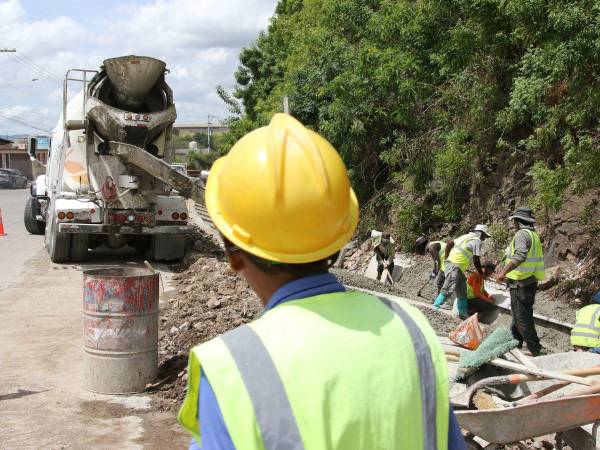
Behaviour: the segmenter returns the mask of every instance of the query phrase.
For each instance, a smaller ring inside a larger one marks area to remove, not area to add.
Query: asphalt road
[[[43,245],[43,236],[28,235],[23,224],[23,207],[28,194],[26,190],[0,190],[0,204],[6,236],[0,236],[0,390],[0,449],[159,449],[186,448],[189,438],[176,423],[174,413],[162,413],[154,409],[151,396],[143,395],[124,395],[116,396],[96,394],[85,390],[83,386],[82,270],[107,266],[143,267],[143,261],[136,259],[135,252],[94,252],[86,265],[52,264]],[[171,273],[168,266],[156,264],[166,285],[166,295],[174,288],[169,281]]]

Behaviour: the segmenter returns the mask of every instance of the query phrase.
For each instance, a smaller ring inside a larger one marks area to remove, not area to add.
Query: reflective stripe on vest
[[[446,270],[445,269],[445,257],[446,243],[442,241],[434,241],[429,244],[431,245],[438,244],[440,245],[440,249],[438,255],[438,261],[439,269],[442,271]]]
[[[264,345],[252,328],[246,325],[225,334],[222,337],[234,360],[242,376],[243,381],[250,397],[266,450],[300,450],[304,449],[296,421],[281,379],[272,359]]]
[[[600,347],[600,305],[595,304],[593,305],[589,305],[581,309],[577,313],[577,318],[576,323],[571,332],[571,344],[577,346],[594,348],[595,347]]]
[[[437,450],[436,413],[437,394],[436,385],[435,372],[428,343],[419,328],[410,316],[397,303],[393,302],[386,298],[378,297],[378,299],[392,310],[402,321],[411,335],[412,343],[417,355],[417,361],[421,382],[420,386],[422,403],[423,404],[422,415],[424,438],[424,450]]]
[[[200,373],[205,372],[215,393],[227,428],[236,448],[259,450],[317,448],[346,449],[377,448],[440,450],[447,447],[448,419],[448,391],[446,362],[435,335],[420,312],[391,300],[354,292],[319,295],[284,303],[266,313],[258,320],[194,348],[190,353],[188,392],[178,417],[180,422],[199,443],[202,423],[198,424],[198,401]],[[309,339],[294,335],[293,329],[312,331]],[[381,363],[394,347],[402,350]],[[289,351],[290,345],[300,351],[299,357]],[[386,422],[383,417],[392,417],[392,422]],[[365,366],[365,372],[354,369]],[[366,411],[358,416],[355,411]]]
[[[510,280],[522,280],[534,276],[540,281],[544,279],[545,273],[543,251],[539,235],[534,231],[527,229],[522,229],[528,233],[531,239],[531,245],[527,254],[526,260],[506,275]],[[516,233],[511,243],[508,254],[508,260],[511,260],[514,255],[514,249]]]
[[[473,253],[467,246],[468,243],[475,240],[479,240],[479,237],[474,234],[471,233],[461,236],[456,240],[454,245],[451,250],[447,260],[457,265],[463,273],[466,271],[470,264],[473,257]]]

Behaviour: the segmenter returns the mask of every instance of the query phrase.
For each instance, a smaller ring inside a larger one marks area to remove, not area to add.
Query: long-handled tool
[[[431,280],[431,279],[428,278],[426,282],[421,286],[417,293],[417,296],[423,298],[421,295],[423,289],[428,285]]]
[[[519,373],[533,375],[540,378],[556,379],[589,386],[593,385],[595,381],[571,375],[565,372],[552,371],[533,367],[526,366],[522,364],[498,358],[494,358],[481,364],[477,368],[484,364],[489,364],[498,367],[512,370]],[[459,361],[460,365],[461,358],[456,356],[461,354],[455,350],[445,349],[446,354],[450,356],[449,361]],[[460,378],[464,378],[474,371],[473,368],[461,369],[459,366],[460,375],[459,373]]]
[[[544,396],[554,392],[570,384],[568,381],[561,381],[551,385],[537,391],[515,402],[515,405],[520,405],[532,402]],[[580,369],[574,369],[562,371],[561,372],[579,376],[600,375],[600,365],[588,368]],[[596,384],[600,385],[600,381],[591,386],[593,388]],[[567,395],[572,396],[571,392]],[[589,388],[583,388],[584,390]],[[584,393],[579,395],[585,395]],[[577,391],[571,391],[574,392],[579,392]]]
[[[464,392],[451,398],[451,402],[454,406],[468,408],[472,398],[476,391],[484,387],[512,384],[515,385],[525,382],[538,381],[549,377],[530,374],[513,374],[501,376],[491,377],[480,380],[472,385]],[[600,366],[596,367],[577,369],[571,369],[548,373],[579,377],[591,375],[600,375]],[[516,404],[523,404],[538,398],[551,392],[553,392],[570,383],[569,381],[562,381],[551,386],[552,390],[546,388],[522,399],[514,403]],[[594,380],[587,380],[583,378],[588,386],[592,387],[599,383],[595,383]]]

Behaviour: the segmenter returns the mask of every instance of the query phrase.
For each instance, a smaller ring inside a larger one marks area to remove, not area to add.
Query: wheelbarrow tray
[[[526,439],[555,433],[600,420],[600,394],[575,397],[570,397],[548,400],[541,400],[534,403],[508,408],[503,408],[484,410],[467,410],[454,412],[460,426],[468,431],[490,443],[499,444],[508,444]]]

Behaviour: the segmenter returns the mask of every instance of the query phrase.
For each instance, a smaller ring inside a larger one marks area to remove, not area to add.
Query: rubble
[[[231,271],[221,249],[208,238],[204,236],[194,244],[194,248],[200,249],[201,253],[191,253],[187,258],[192,264],[181,272],[173,276],[173,280],[178,286],[178,292],[161,307],[161,314],[159,348],[159,386],[153,387],[159,398],[159,409],[173,409],[179,407],[183,399],[187,376],[187,359],[189,350],[196,345],[211,339],[229,330],[252,320],[260,314],[262,307],[257,297],[241,277]]]

